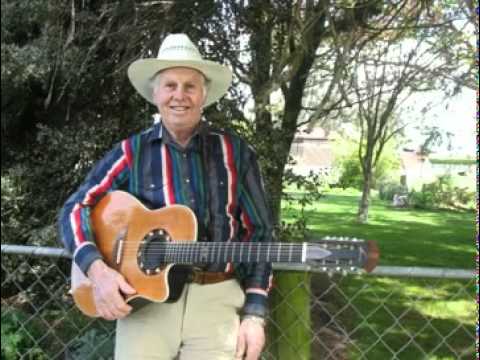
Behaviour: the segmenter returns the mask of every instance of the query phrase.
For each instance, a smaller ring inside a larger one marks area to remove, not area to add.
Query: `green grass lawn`
[[[307,224],[313,238],[327,235],[346,236],[375,240],[379,247],[381,254],[379,265],[412,266],[424,266],[458,268],[475,269],[475,216],[474,212],[430,211],[394,208],[384,201],[373,199],[370,206],[368,224],[358,224],[355,219],[359,200],[359,194],[328,193],[314,205],[308,206],[306,210]],[[286,206],[283,209],[283,219],[287,221],[297,214],[299,208]]]
[[[346,359],[427,359],[432,360],[459,359],[470,359],[474,357],[476,307],[474,279],[464,280],[367,276],[344,276],[335,275],[333,279],[340,286],[330,293],[321,296],[340,313],[334,320],[336,324],[340,323],[349,337]],[[368,224],[358,224],[355,219],[359,198],[359,193],[329,193],[319,201],[306,208],[307,224],[313,238],[329,235],[357,237],[377,241],[381,253],[379,265],[457,268],[474,270],[475,265],[475,216],[474,212],[426,211],[393,208],[388,203],[374,199],[371,203]],[[290,221],[298,214],[298,207],[285,204],[283,211],[283,220]],[[312,286],[326,281],[324,275],[320,274],[312,278]]]

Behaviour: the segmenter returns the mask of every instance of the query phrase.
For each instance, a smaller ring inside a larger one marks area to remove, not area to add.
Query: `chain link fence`
[[[316,268],[280,265],[275,268],[276,277],[280,283],[273,288],[271,296],[273,301],[267,329],[268,339],[263,359],[297,360],[294,354],[307,353],[310,359],[473,359],[476,348],[476,316],[475,279],[473,271],[446,269],[392,267],[378,267],[372,274],[339,274],[329,275]],[[68,292],[69,284],[70,260],[67,253],[61,249],[25,247],[2,245],[1,280],[2,315],[1,320],[1,359],[113,359],[114,322],[87,318],[76,309]],[[304,306],[299,305],[299,299],[306,301]]]

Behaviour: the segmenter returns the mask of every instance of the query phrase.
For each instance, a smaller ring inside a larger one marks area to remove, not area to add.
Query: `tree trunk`
[[[310,273],[282,271],[275,274],[274,283],[275,288],[272,293],[271,310],[271,317],[274,323],[269,328],[270,350],[275,360],[289,360],[293,359],[306,360],[311,359],[311,350],[312,336],[310,314]],[[281,222],[281,202],[283,173],[288,160],[290,147],[294,137],[296,126],[296,120],[301,108],[301,97],[303,93],[303,83],[296,91],[296,101],[289,99],[285,108],[284,125],[284,132],[280,142],[272,145],[272,153],[278,154],[276,165],[272,172],[274,176],[271,183],[273,188],[271,192],[273,215],[277,225]],[[281,239],[290,242],[294,239]]]
[[[367,167],[364,172],[364,181],[361,199],[360,200],[359,207],[357,215],[357,221],[360,223],[368,223],[368,213],[369,209],[370,193],[373,176],[373,171],[371,167]]]

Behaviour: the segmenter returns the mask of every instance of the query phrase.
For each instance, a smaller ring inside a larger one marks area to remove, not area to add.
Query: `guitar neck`
[[[172,263],[189,265],[196,264],[221,263],[260,263],[264,262],[275,263],[313,263],[317,266],[331,268],[351,268],[361,267],[372,270],[376,265],[378,257],[378,249],[374,242],[356,239],[338,238],[326,238],[310,243],[288,243],[284,242],[264,243],[212,242],[168,242],[154,243],[149,246],[140,258],[144,267],[155,269],[159,264]]]
[[[164,261],[168,263],[187,264],[212,263],[222,263],[233,262],[237,263],[272,262],[291,262],[298,263],[305,262],[307,243],[243,243],[233,242],[229,243],[219,242],[206,242],[184,243],[179,242],[166,244]]]

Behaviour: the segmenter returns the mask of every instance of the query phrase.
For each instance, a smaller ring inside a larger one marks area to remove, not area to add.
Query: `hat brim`
[[[165,60],[153,59],[141,59],[134,62],[130,65],[127,72],[130,81],[139,94],[149,102],[155,105],[153,98],[153,90],[151,86],[151,81],[154,75],[163,70],[175,67],[186,67],[194,69],[202,73],[206,77],[209,82],[208,91],[204,106],[208,106],[218,100],[227,92],[232,80],[232,73],[227,67],[211,61],[205,60],[200,61],[190,60]]]

